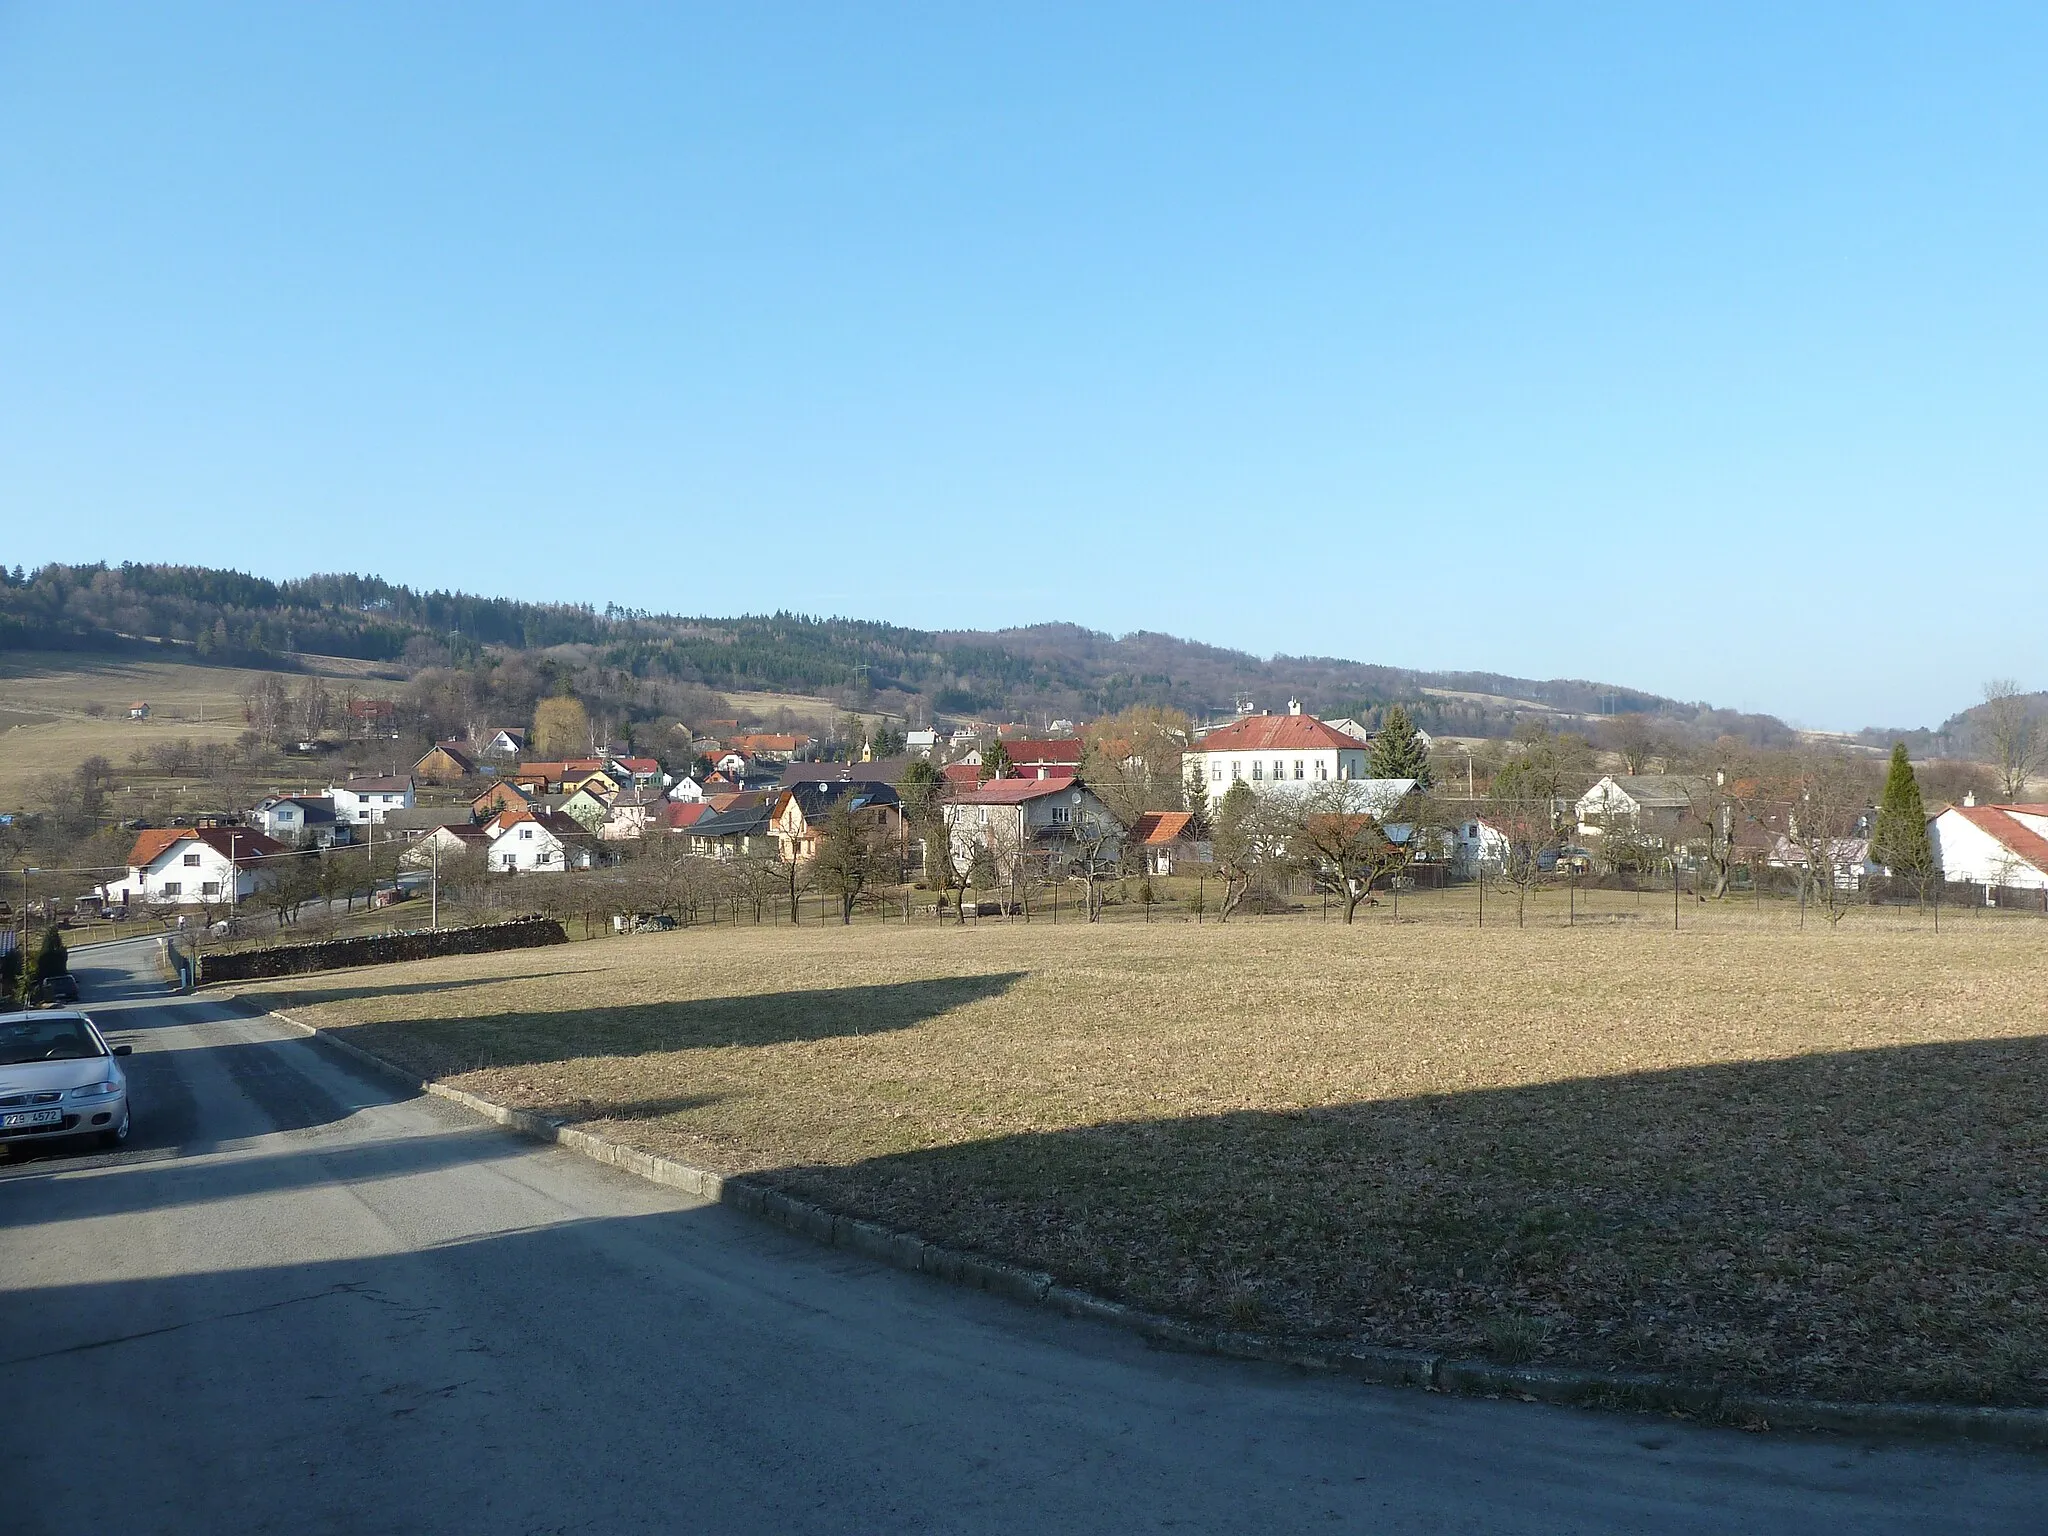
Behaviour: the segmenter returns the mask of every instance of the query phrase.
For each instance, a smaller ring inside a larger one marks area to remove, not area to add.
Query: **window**
[[[219,894],[221,887],[220,881],[207,881],[202,884],[202,894],[208,896],[214,896]]]
[[[1276,759],[1273,764],[1273,777],[1277,782],[1286,778],[1284,761]]]
[[[1263,779],[1263,763],[1255,759],[1251,765],[1252,769],[1251,778],[1256,781]]]
[[[519,835],[522,840],[530,840],[532,837],[532,827],[522,827],[520,831]]]
[[[1211,766],[1211,778],[1213,782],[1221,782],[1223,778],[1223,767],[1221,763],[1213,763]]]
[[[1295,780],[1300,781],[1306,778],[1304,760],[1297,759],[1294,763],[1294,772],[1293,776]]]
[[[1233,782],[1237,781],[1240,777],[1240,765],[1234,761],[1230,765],[1230,775]]]
[[[200,855],[196,853],[189,853],[183,856],[182,863],[184,867],[199,867],[201,860]]]
[[[1054,805],[1051,809],[1051,821],[1057,825],[1066,825],[1072,822],[1072,812],[1071,807],[1062,805]]]
[[[161,893],[165,896],[177,896],[181,894],[181,883],[176,881],[165,881],[161,887]]]
[[[1318,780],[1328,780],[1328,764],[1326,760],[1318,758],[1316,762],[1316,776]]]

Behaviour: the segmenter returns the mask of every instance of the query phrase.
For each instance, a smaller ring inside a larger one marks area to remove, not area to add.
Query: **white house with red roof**
[[[1221,801],[1234,783],[1246,782],[1255,793],[1281,788],[1307,789],[1318,783],[1368,779],[1369,750],[1363,743],[1302,712],[1299,703],[1291,701],[1285,715],[1251,714],[1201,734],[1186,752],[1187,760],[1199,764],[1211,804]]]
[[[270,880],[292,850],[268,835],[242,827],[149,829],[140,833],[129,857],[127,877],[100,887],[103,899],[109,903],[230,904],[247,898]]]
[[[500,815],[492,825],[496,828],[486,848],[487,866],[493,872],[513,873],[536,872],[548,873],[592,867],[595,857],[591,833],[573,818],[558,811],[511,810]]]
[[[2048,889],[2048,803],[1977,805],[1968,797],[1963,803],[1949,807],[1930,819],[1928,828],[1936,863],[1945,880],[2032,890]]]
[[[987,849],[1005,879],[1019,856],[1045,870],[1062,867],[1080,844],[1107,837],[1114,846],[1105,850],[1112,859],[1120,854],[1123,833],[1109,809],[1076,777],[1061,775],[1044,778],[1005,778],[957,791],[941,804],[955,858],[964,865],[978,849]]]

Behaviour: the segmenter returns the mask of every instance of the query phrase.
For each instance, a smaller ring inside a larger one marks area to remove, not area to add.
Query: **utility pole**
[[[440,849],[438,831],[433,835],[432,872],[430,883],[430,930],[438,931],[438,868]]]

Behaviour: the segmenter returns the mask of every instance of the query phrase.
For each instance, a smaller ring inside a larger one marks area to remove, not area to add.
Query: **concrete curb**
[[[552,1143],[653,1182],[731,1207],[828,1246],[840,1247],[897,1268],[1135,1332],[1161,1347],[1341,1375],[1370,1383],[1578,1407],[1675,1414],[1755,1430],[1804,1430],[1964,1440],[2048,1450],[2048,1409],[1971,1407],[1910,1403],[1842,1403],[1733,1392],[1644,1373],[1605,1372],[1565,1367],[1503,1365],[1421,1352],[1235,1332],[1148,1311],[1058,1283],[1052,1275],[928,1242],[913,1234],[834,1212],[746,1175],[729,1176],[635,1148],[417,1076],[316,1026],[234,999],[234,1007],[274,1019],[386,1077],[457,1105],[533,1140]]]

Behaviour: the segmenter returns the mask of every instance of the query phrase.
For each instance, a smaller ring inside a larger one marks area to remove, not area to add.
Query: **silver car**
[[[93,1134],[103,1147],[117,1147],[128,1138],[130,1127],[127,1081],[118,1060],[132,1051],[128,1045],[110,1046],[94,1023],[85,1014],[68,1009],[0,1014],[0,1151],[24,1143]]]

